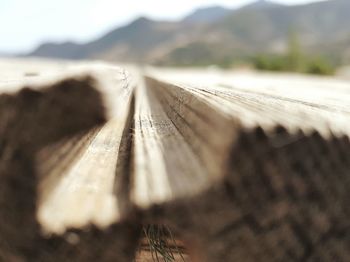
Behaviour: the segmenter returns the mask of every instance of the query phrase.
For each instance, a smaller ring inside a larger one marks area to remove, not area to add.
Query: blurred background
[[[65,59],[95,59],[126,63],[152,64],[157,66],[239,68],[330,75],[345,69],[350,62],[350,0],[311,1],[303,0],[254,1],[246,0],[178,0],[174,2],[154,0],[145,1],[129,0],[124,2],[109,0],[64,0],[56,1],[34,0],[0,0],[0,56],[43,57]]]

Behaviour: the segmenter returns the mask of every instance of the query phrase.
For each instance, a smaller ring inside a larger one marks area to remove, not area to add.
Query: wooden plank
[[[1,192],[2,196],[0,206],[2,215],[1,228],[1,241],[7,241],[1,245],[4,250],[8,244],[20,254],[26,251],[26,245],[32,240],[38,227],[35,217],[36,211],[35,205],[36,191],[35,159],[33,158],[38,150],[44,146],[57,140],[93,126],[102,122],[104,118],[104,112],[102,108],[102,102],[97,92],[92,87],[89,79],[83,80],[67,80],[45,88],[40,91],[35,91],[28,88],[22,90],[16,95],[1,95],[1,136]],[[91,108],[90,113],[68,102],[75,102],[82,93],[86,93],[81,103]],[[66,86],[71,86],[67,91]],[[19,232],[19,228],[24,229]]]
[[[26,71],[37,72],[30,75],[30,88],[20,88],[17,83],[23,83],[19,73],[6,74],[0,87],[1,92],[12,92],[13,95],[2,94],[0,98],[1,118],[0,134],[1,140],[1,197],[0,258],[5,261],[92,261],[98,256],[102,261],[130,261],[134,255],[140,229],[137,221],[118,224],[120,216],[116,212],[124,203],[117,203],[111,199],[116,187],[123,186],[126,161],[117,164],[117,160],[129,158],[130,139],[125,139],[125,144],[120,144],[123,136],[129,137],[130,109],[133,85],[129,82],[125,71],[115,67],[96,64],[83,64],[55,65],[35,63],[35,67],[51,68],[50,73],[40,72],[27,65],[19,64],[18,71]],[[94,171],[103,175],[107,174],[104,179],[94,180]],[[86,190],[92,185],[100,187],[98,193]],[[65,180],[73,181],[74,193],[71,187],[65,187]],[[110,119],[107,125],[86,132],[93,127],[101,124]],[[106,215],[101,210],[112,210]],[[115,178],[117,170],[121,176]],[[116,194],[120,194],[124,190],[119,189]],[[29,74],[24,74],[22,78],[27,78]],[[108,165],[104,165],[103,161],[108,161]],[[113,186],[113,179],[117,185]]]
[[[48,233],[62,234],[69,227],[80,228],[92,224],[99,227],[104,228],[120,220],[125,214],[120,210],[124,203],[119,203],[117,188],[123,186],[117,184],[126,180],[128,170],[123,170],[122,166],[128,161],[131,141],[131,120],[133,116],[132,103],[132,87],[117,70],[113,75],[114,79],[108,85],[114,85],[114,111],[107,123],[101,127],[79,137],[65,141],[60,144],[47,148],[40,153],[39,162],[43,163],[40,167],[39,174],[46,174],[41,180],[39,194],[38,219]],[[111,73],[109,72],[103,76],[104,82]],[[54,150],[55,154],[47,153]],[[76,152],[73,148],[77,148]]]
[[[349,133],[350,114],[346,106],[350,102],[348,90],[342,86],[333,90],[335,94],[328,98],[329,91],[316,86],[305,91],[305,95],[295,94],[289,89],[272,90],[270,85],[245,87],[230,84],[226,78],[226,85],[196,86],[193,79],[187,83],[176,84],[160,73],[147,80],[147,88],[158,100],[161,105],[157,112],[162,111],[166,113],[165,119],[173,123],[192,152],[190,161],[187,155],[176,154],[181,160],[160,162],[168,173],[161,177],[176,176],[178,188],[197,188],[197,184],[188,185],[188,174],[170,173],[173,169],[185,171],[189,162],[200,162],[203,166],[208,165],[202,150],[212,143],[209,137],[232,136],[228,146],[214,150],[210,147],[216,163],[224,163],[224,167],[217,173],[215,183],[211,182],[210,186],[185,197],[172,193],[172,200],[148,202],[148,209],[144,209],[146,221],[169,224],[176,229],[188,245],[190,254],[195,261],[297,261],[310,259],[312,261],[333,256],[344,262],[350,257],[347,247],[350,243],[348,236],[350,210],[347,204],[349,197],[349,174],[350,162],[348,158],[350,150]],[[156,170],[151,164],[157,165],[157,159],[174,159],[175,150],[159,150],[163,153],[151,163],[151,157],[146,161],[142,170]],[[220,119],[221,125],[232,126],[231,133],[224,133],[228,130],[211,124],[209,129],[202,128],[206,123],[210,123],[212,115],[225,115]],[[193,147],[196,141],[188,130],[197,130],[197,136],[204,134],[205,140]],[[197,111],[209,119],[199,121],[190,115]],[[144,135],[148,126],[153,126],[152,117],[148,117],[150,123],[145,128],[141,125],[139,133]],[[206,110],[199,106],[197,100],[207,105]],[[163,134],[155,128],[147,133]],[[158,140],[171,139],[166,136],[157,135]],[[165,148],[162,141],[152,147]],[[140,190],[136,187],[139,174],[135,175],[135,191]],[[185,121],[177,119],[183,115],[189,128],[185,128]],[[134,201],[140,208],[144,208],[143,202]],[[148,187],[155,188],[154,181],[149,181]],[[146,147],[136,140],[136,146]],[[181,74],[177,74],[178,82],[181,82]],[[206,76],[202,74],[201,79],[205,82]],[[153,105],[155,101],[149,100],[148,104]],[[313,96],[318,89],[321,94]],[[209,180],[210,174],[202,177]]]
[[[163,108],[162,103],[168,103],[164,99],[160,100],[155,91],[151,89],[151,85],[147,81],[147,86],[140,85],[137,91],[135,114],[134,176],[131,196],[135,204],[144,209],[156,203],[161,203],[183,197],[189,197],[207,188],[218,179],[222,163],[221,159],[217,158],[216,152],[222,150],[228,150],[229,141],[234,139],[234,133],[235,123],[224,120],[227,116],[215,111],[209,111],[207,104],[189,93],[184,91],[179,99],[184,101],[173,100],[169,105],[177,108]],[[208,114],[212,113],[211,118],[212,122],[208,122],[206,116],[197,114],[185,105],[193,104],[196,110],[203,110]],[[208,132],[214,124],[229,135],[221,137],[228,139],[218,139],[218,133]],[[198,124],[193,128],[190,122]],[[168,115],[172,113],[178,113],[178,115]],[[176,111],[180,106],[181,111]],[[203,141],[209,142],[205,145]],[[196,156],[200,155],[202,159]]]
[[[193,261],[283,261],[317,260],[333,257],[345,262],[349,257],[349,181],[348,171],[350,167],[349,112],[350,94],[344,82],[298,79],[289,82],[264,75],[243,76],[226,74],[195,72],[189,73],[160,70],[150,70],[144,82],[138,69],[131,69],[133,77],[124,70],[103,64],[75,63],[47,64],[26,62],[0,77],[0,91],[11,93],[0,97],[0,138],[1,195],[0,212],[5,214],[0,225],[0,260],[9,261],[106,261],[132,261],[139,238],[141,224],[169,224],[186,244]],[[21,89],[22,83],[30,83],[31,90]],[[136,97],[133,101],[133,90],[136,85]],[[107,120],[104,125],[95,126]]]

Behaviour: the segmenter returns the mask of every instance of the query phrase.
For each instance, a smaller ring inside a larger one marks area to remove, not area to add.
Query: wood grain
[[[329,261],[333,259],[346,262],[350,256],[348,252],[349,242],[348,234],[350,209],[346,203],[348,198],[349,165],[348,156],[350,151],[349,134],[350,115],[347,107],[350,103],[349,86],[335,80],[311,79],[315,82],[296,79],[294,83],[303,83],[293,90],[293,80],[276,82],[274,78],[268,80],[266,75],[260,76],[262,82],[258,82],[259,76],[245,77],[242,85],[233,78],[225,76],[212,78],[200,73],[183,77],[182,72],[160,71],[151,72],[147,87],[156,92],[169,119],[174,123],[178,123],[177,128],[190,146],[194,140],[177,118],[192,107],[199,108],[190,98],[194,96],[207,104],[206,110],[200,111],[203,115],[225,114],[227,118],[221,118],[221,126],[225,121],[227,126],[234,125],[234,139],[229,144],[229,154],[224,147],[212,153],[224,164],[219,180],[197,194],[154,205],[146,211],[146,220],[169,224],[175,228],[187,244],[191,257],[196,261]],[[202,129],[209,138],[217,133],[225,137],[225,130],[211,124],[212,129]],[[194,130],[205,125],[189,117],[185,117],[189,129]],[[195,149],[193,157],[206,166],[205,156]],[[199,144],[203,147],[210,145],[210,138]],[[196,84],[196,79],[204,85]]]
[[[29,74],[25,73],[20,77],[22,70],[34,72],[32,66],[19,63],[17,69],[21,73],[15,73],[14,67],[9,71],[13,72],[2,79],[0,90],[10,94],[1,94],[0,101],[1,112],[0,119],[1,155],[0,153],[1,187],[0,208],[1,212],[0,241],[0,258],[4,261],[92,261],[98,256],[104,261],[116,260],[121,261],[130,261],[134,254],[140,229],[138,223],[127,222],[119,225],[118,203],[114,199],[114,181],[121,181],[125,178],[116,178],[118,168],[121,177],[125,171],[124,163],[117,164],[118,160],[128,158],[129,138],[121,145],[122,138],[130,132],[127,123],[131,123],[129,112],[133,88],[123,70],[112,66],[104,66],[97,64],[81,64],[69,65],[43,63],[40,67],[36,62],[34,67],[51,69],[50,73],[38,72]],[[29,88],[19,86],[23,78],[31,77]],[[108,241],[111,248],[105,249],[95,244],[99,241]],[[111,120],[105,125],[101,126],[106,120]],[[101,187],[92,189],[91,185]]]
[[[43,62],[0,62],[0,111],[0,261],[132,261],[141,236],[141,225],[168,224],[184,243],[192,261],[348,261],[350,246],[349,172],[350,88],[348,83],[335,79],[298,76],[216,71],[140,68],[127,66],[127,71],[116,66],[99,63]]]

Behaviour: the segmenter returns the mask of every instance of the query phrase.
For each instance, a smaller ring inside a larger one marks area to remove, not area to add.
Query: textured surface
[[[349,85],[343,82],[327,79],[304,79],[298,76],[287,78],[264,75],[239,75],[235,78],[228,75],[222,76],[191,72],[189,73],[159,70],[151,74],[159,80],[150,79],[148,84],[158,88],[158,95],[161,101],[171,92],[176,95],[162,104],[168,116],[177,127],[189,145],[194,145],[193,140],[177,117],[195,104],[189,102],[192,95],[208,104],[205,116],[220,112],[229,117],[220,120],[234,123],[235,131],[235,138],[230,145],[230,153],[226,154],[224,150],[217,151],[217,158],[223,158],[225,166],[218,181],[199,194],[158,205],[148,211],[148,221],[155,220],[172,225],[185,240],[194,261],[347,261],[349,257],[349,209],[347,203],[350,196],[348,192],[349,168],[348,155],[350,151],[349,132],[350,115],[347,106],[350,102]],[[212,129],[205,129],[206,136],[210,137],[209,132],[218,133],[224,136],[225,130],[211,124]],[[195,121],[187,121],[188,129],[196,130],[200,124]],[[197,160],[206,165],[203,155],[196,153]],[[211,143],[207,138],[199,147],[205,148]]]
[[[109,95],[114,97],[113,111],[108,122],[101,127],[90,132],[47,148],[41,152],[39,156],[40,167],[39,174],[46,174],[41,181],[40,188],[40,197],[38,209],[38,217],[39,221],[49,233],[63,233],[68,227],[84,227],[91,223],[97,226],[104,228],[115,222],[119,221],[121,217],[125,215],[121,210],[123,203],[120,202],[123,196],[118,200],[117,195],[121,192],[118,188],[127,175],[123,165],[128,162],[130,148],[130,133],[132,113],[131,107],[132,93],[132,88],[122,72],[116,69],[100,72],[100,76],[105,82],[110,81],[104,85],[115,90]],[[53,150],[54,154],[46,153]]]
[[[134,254],[140,229],[137,221],[116,225],[119,218],[115,211],[120,206],[111,199],[115,188],[113,184],[118,169],[122,173],[126,167],[127,160],[117,165],[117,159],[127,159],[130,145],[129,139],[121,146],[120,140],[125,136],[126,122],[130,123],[129,116],[129,107],[132,95],[132,89],[123,71],[115,67],[93,64],[69,65],[65,64],[20,62],[17,61],[3,65],[10,67],[8,75],[4,69],[0,86],[0,90],[10,94],[1,94],[0,157],[1,192],[0,203],[1,214],[0,239],[0,261],[93,261],[97,256],[104,261],[131,261]],[[78,167],[73,166],[85,161],[87,163],[85,168],[72,179],[72,175]],[[87,176],[93,172],[92,168],[98,170],[106,168],[109,172],[101,172],[100,176],[94,176],[89,180]],[[100,241],[107,243],[111,247],[105,249],[95,243]],[[94,163],[89,161],[94,153],[99,156]],[[109,161],[109,167],[103,164],[97,165],[101,161]],[[98,190],[91,192],[90,186],[99,186]],[[63,182],[73,179],[69,186]],[[23,84],[29,84],[31,88],[23,88]],[[52,236],[53,232],[62,236]],[[108,119],[108,124],[101,126]],[[45,213],[48,204],[49,211]],[[42,213],[48,216],[43,218]],[[93,127],[92,131],[86,132]]]
[[[348,261],[350,246],[349,172],[350,88],[348,83],[330,78],[310,78],[299,76],[207,71],[185,71],[150,69],[144,72],[134,67],[128,67],[129,73],[118,67],[93,63],[74,64],[62,63],[57,65],[25,62],[14,69],[2,70],[0,85],[0,180],[0,260],[11,261],[132,261],[141,236],[141,225],[165,224],[174,230],[174,234],[184,242],[192,261]],[[27,80],[32,89],[22,89]]]

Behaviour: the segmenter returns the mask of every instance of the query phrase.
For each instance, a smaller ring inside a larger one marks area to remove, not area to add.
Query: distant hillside
[[[64,43],[47,43],[43,44],[36,49],[31,55],[37,56],[48,57],[58,58],[71,59],[76,59],[83,58],[84,56],[81,51],[84,49],[84,45],[80,45],[72,42],[66,42]]]
[[[146,18],[140,18],[125,26],[113,30],[100,38],[86,44],[64,43],[45,43],[28,55],[33,56],[38,56],[75,59],[94,58],[118,61],[165,64],[198,64],[223,63],[227,60],[262,52],[279,53],[286,49],[288,36],[292,31],[296,34],[304,51],[319,54],[331,55],[343,60],[350,60],[350,53],[348,45],[350,41],[350,0],[335,0],[295,6],[286,6],[267,1],[260,0],[236,10],[232,10],[217,6],[198,9],[178,22],[156,21]]]
[[[223,18],[224,17],[229,14],[233,10],[218,6],[214,6],[210,7],[207,7],[198,9],[194,11],[183,19],[183,21],[188,22],[193,22],[198,23],[196,22],[203,23],[208,23],[216,21]]]
[[[266,9],[278,7],[284,6],[284,5],[277,3],[271,2],[273,1],[263,0],[258,0],[250,4],[245,5],[241,10],[246,9]]]

